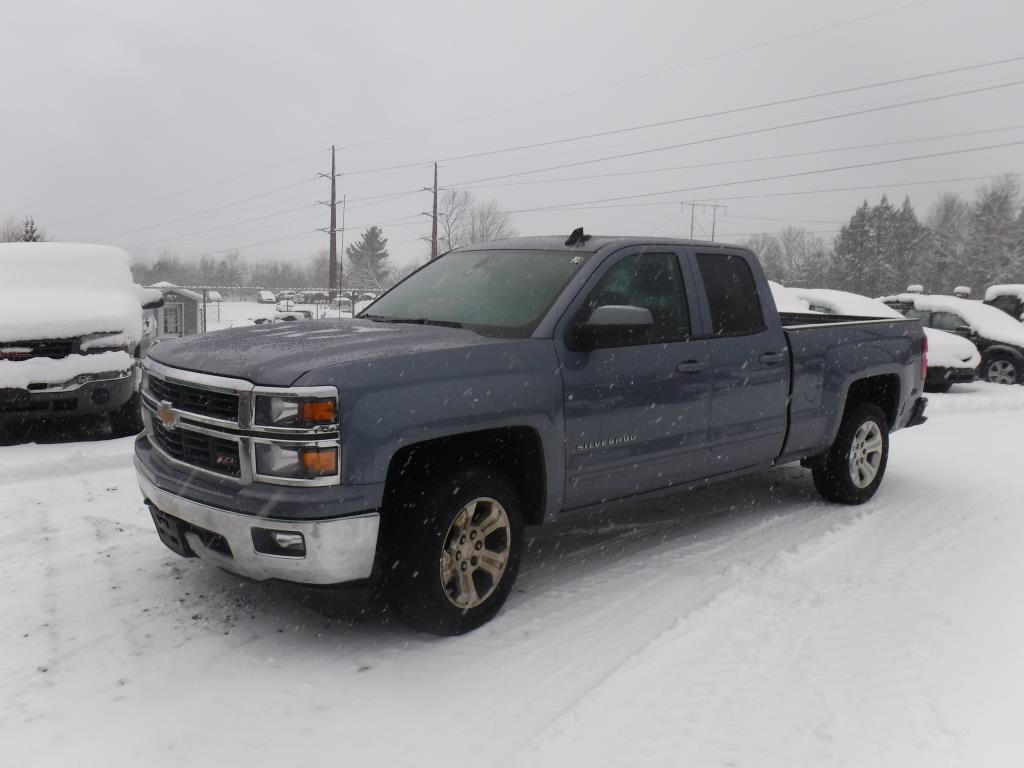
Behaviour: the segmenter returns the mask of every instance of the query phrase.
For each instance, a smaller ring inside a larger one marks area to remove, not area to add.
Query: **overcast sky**
[[[100,0],[89,2],[4,2],[0,59],[4,112],[0,125],[0,219],[31,213],[53,239],[114,243],[147,260],[166,249],[186,257],[238,248],[248,257],[305,260],[325,243],[327,182],[315,174],[329,170],[329,145],[339,146],[339,193],[349,196],[347,241],[368,225],[380,223],[399,260],[423,255],[430,197],[414,190],[431,184],[433,160],[440,160],[440,185],[466,185],[477,198],[498,200],[521,234],[566,233],[581,224],[594,233],[689,235],[690,217],[681,200],[719,201],[728,207],[717,220],[718,240],[798,224],[829,239],[863,198],[910,196],[922,216],[940,191],[972,192],[979,180],[916,183],[1024,171],[1024,145],[765,181],[753,179],[1024,141],[1024,84],[730,139],[725,135],[1024,80],[1024,60],[911,82],[577,141],[462,160],[455,156],[604,132],[1024,55],[1021,0],[868,0],[846,3],[817,0],[678,2],[556,0],[507,2],[251,2]],[[690,146],[529,174],[532,170],[708,139]],[[695,236],[710,236],[711,211],[697,211]],[[408,163],[414,167],[366,173],[360,171]],[[871,187],[843,192],[808,192],[847,187]],[[907,143],[823,152],[885,142]],[[586,202],[572,211],[549,207]]]

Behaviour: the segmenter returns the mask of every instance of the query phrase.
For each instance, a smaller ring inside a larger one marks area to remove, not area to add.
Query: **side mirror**
[[[653,316],[648,308],[623,305],[603,305],[594,309],[588,319],[576,327],[575,338],[575,347],[588,350],[603,346],[627,345],[634,342],[642,334],[654,326]]]

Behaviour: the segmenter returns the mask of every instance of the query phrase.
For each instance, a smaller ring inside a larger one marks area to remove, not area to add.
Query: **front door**
[[[680,484],[704,476],[710,407],[710,366],[707,341],[694,340],[695,302],[686,267],[674,249],[627,249],[613,256],[592,276],[580,302],[570,311],[556,342],[564,381],[567,484],[565,491],[567,508],[580,507]],[[587,319],[596,307],[611,304],[648,308],[655,324],[646,332],[604,337],[595,349],[573,349],[573,327]]]

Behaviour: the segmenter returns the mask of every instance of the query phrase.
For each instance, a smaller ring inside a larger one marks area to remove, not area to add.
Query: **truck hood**
[[[136,343],[141,336],[142,313],[139,297],[130,283],[129,289],[123,290],[0,290],[0,341],[22,341],[80,337],[95,333],[123,333]]]
[[[433,351],[493,344],[504,340],[484,336],[469,330],[401,323],[384,323],[357,319],[353,320],[312,320],[228,329],[191,338],[161,343],[152,349],[150,356],[155,361],[172,367],[247,380],[257,384],[271,386],[289,386],[311,370]]]

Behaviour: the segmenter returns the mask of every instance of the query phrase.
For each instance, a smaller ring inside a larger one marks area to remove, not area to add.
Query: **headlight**
[[[281,444],[255,443],[256,471],[258,475],[301,480],[336,476],[338,470],[338,447],[300,446],[293,447]]]
[[[114,333],[112,334],[95,334],[85,337],[80,344],[80,351],[84,353],[98,353],[112,351],[130,351],[131,347],[131,341],[125,333]]]
[[[305,429],[323,426],[333,426],[337,424],[337,400],[332,397],[297,397],[258,395],[255,400],[255,426]]]

